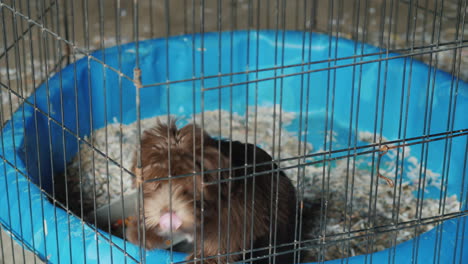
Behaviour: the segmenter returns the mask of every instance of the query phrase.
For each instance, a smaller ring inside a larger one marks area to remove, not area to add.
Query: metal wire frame
[[[271,80],[269,79],[258,79],[258,73],[262,71],[269,70],[279,70],[282,72],[278,75],[276,75],[274,79],[276,84],[277,80],[281,81],[285,77],[297,75],[301,75],[301,77],[310,76],[309,73],[316,72],[309,69],[311,64],[317,63],[326,62],[330,65],[336,65],[337,61],[344,59],[345,58],[338,58],[336,59],[318,62],[311,62],[293,65],[284,65],[284,61],[278,66],[266,69],[258,69],[258,63],[256,70],[248,70],[244,72],[232,72],[228,74],[221,74],[214,76],[204,76],[203,73],[201,77],[184,80],[180,80],[172,81],[167,77],[165,82],[161,83],[151,84],[142,87],[148,87],[156,85],[165,85],[169,91],[169,86],[174,83],[186,81],[190,81],[199,80],[203,81],[209,78],[220,78],[224,76],[231,76],[231,84],[223,86],[209,87],[208,88],[204,87],[202,91],[208,91],[213,89],[230,88],[231,92],[231,100],[232,98],[232,90],[233,86],[237,85],[246,84],[250,84],[255,83],[257,86],[260,81]],[[413,42],[410,48],[402,49],[395,49],[390,52],[407,52],[407,53],[397,57],[388,57],[388,52],[375,53],[372,55],[378,55],[379,59],[371,61],[363,61],[363,58],[367,56],[371,56],[370,54],[366,54],[349,57],[355,60],[360,58],[360,62],[353,63],[348,65],[332,66],[325,68],[317,70],[318,71],[329,70],[334,70],[341,67],[359,67],[367,63],[378,62],[388,62],[388,60],[396,58],[408,58],[409,56],[413,56],[425,54],[434,54],[438,52],[449,50],[459,50],[468,46],[463,39],[461,41],[457,41],[442,43],[438,42],[434,44],[415,47]],[[44,27],[44,23],[35,22],[26,16],[21,16],[19,12],[18,13],[14,7],[9,8],[9,6],[2,3],[0,3],[0,8],[5,7],[11,11],[12,11],[15,16],[19,16],[26,20],[31,28],[34,25],[38,26],[48,34],[49,34],[53,37],[55,37],[60,41],[64,41],[67,47],[72,47],[74,55],[77,52],[83,54],[88,57],[88,59],[94,60],[106,67],[109,66],[105,64],[105,59],[101,60],[94,58],[86,51],[79,49],[75,46],[73,41],[71,41],[60,39],[59,34],[55,33],[51,30]],[[340,157],[335,158],[331,158],[332,154],[344,152],[348,151],[348,154],[353,150],[360,149],[361,147],[356,148],[356,146],[352,148],[343,149],[331,151],[332,148],[331,137],[328,143],[330,151],[326,151],[313,155],[306,155],[304,151],[304,155],[299,156],[292,158],[298,160],[299,164],[296,166],[287,167],[290,168],[300,168],[310,164],[304,162],[300,162],[301,157],[303,159],[316,156],[328,156],[328,159],[323,159],[316,162],[323,163],[328,162],[335,159],[340,158],[346,158],[349,160],[350,155],[345,155]],[[466,136],[466,130],[462,130],[458,131],[451,131],[439,134],[433,135],[428,135],[420,137],[413,139],[414,140],[413,144],[421,144],[424,146],[429,142],[437,140],[447,140],[453,138],[453,137]],[[232,83],[232,76],[238,74],[254,73],[254,71],[257,75],[256,79],[252,80],[248,80],[244,82]],[[91,147],[95,151],[92,151],[107,158],[109,158],[107,155],[107,143],[106,146],[106,150],[100,150],[95,147],[92,141],[89,142],[81,138],[77,135],[75,135],[77,139],[80,143],[84,143]],[[309,67],[308,71],[303,70],[299,73],[292,75],[286,75],[282,74],[283,70],[288,67],[295,67],[293,66]],[[138,4],[135,4],[133,11],[134,19],[134,31],[135,35],[134,38],[137,43],[139,39],[137,18],[138,16]],[[380,142],[377,144],[370,144],[364,148],[373,148],[373,150],[357,153],[358,155],[362,155],[376,153],[380,152],[382,143]],[[407,138],[403,135],[403,139],[392,142],[387,142],[384,144],[398,144],[402,143],[401,147],[412,145],[406,142],[413,140]],[[200,26],[200,31],[203,32],[204,28],[204,22],[203,24],[205,7],[204,1],[200,2],[200,7],[202,11],[200,14],[200,19],[202,22]],[[275,7],[276,23],[277,30],[279,28],[280,20],[280,9],[279,5],[280,1],[278,0]],[[236,12],[231,8],[232,29],[237,29],[237,21]],[[2,84],[2,86],[8,90],[10,94],[14,94],[20,98],[24,103],[28,103],[23,96],[11,90],[7,84]],[[122,77],[132,81],[137,85],[139,84],[138,78],[133,78],[126,76],[116,70],[110,69],[120,74],[119,75],[119,81]],[[74,133],[71,131],[67,130],[67,128],[63,126],[63,116],[62,118],[62,122],[58,120],[52,120],[50,121],[62,127],[63,130],[69,133]],[[119,162],[111,159],[109,159],[110,162],[120,167],[122,172],[126,170],[122,165],[121,167],[122,161]],[[278,157],[273,160],[276,162],[282,162],[290,159],[282,159],[279,152]],[[246,169],[245,165],[244,167],[240,167],[228,168],[231,175],[233,170],[238,169]],[[196,3],[192,2],[192,6],[193,14],[192,19],[195,20],[195,4]],[[170,18],[166,17],[167,25],[167,35],[169,35],[170,29],[169,23],[169,19]],[[328,9],[329,13],[330,21],[333,13],[333,5]],[[435,218],[434,223],[446,219],[441,217],[439,218]],[[103,48],[102,41],[103,43],[103,34],[101,29],[101,48]],[[428,78],[434,78],[435,74],[428,73]],[[426,12],[434,12],[435,14],[439,14],[436,7],[436,11],[426,10]],[[39,110],[40,109],[35,108],[36,112],[47,115]],[[232,107],[231,108],[230,114],[231,125],[232,123]],[[426,110],[430,104],[432,106],[432,100],[431,103],[426,102]],[[365,235],[366,237],[373,236],[373,232]],[[286,1],[283,0],[282,3],[283,4],[282,8],[285,8]],[[364,16],[364,21],[367,19],[368,15],[367,12]],[[426,158],[427,159],[428,148],[425,148]],[[117,35],[120,36],[120,30],[116,29]],[[270,9],[270,2],[267,2],[267,8]],[[325,138],[324,146],[328,145],[327,144],[327,138]],[[334,32],[330,26],[329,33],[333,33]],[[419,224],[415,224],[411,227],[417,228]],[[222,254],[218,254],[217,258],[225,256]],[[381,58],[382,55],[386,55],[388,58]],[[166,42],[166,50],[170,47]],[[237,178],[235,179],[230,178],[228,181],[237,180]],[[151,31],[153,31],[153,25],[151,22]],[[138,129],[141,129],[141,124],[138,124]],[[167,178],[170,180],[176,178],[171,176],[171,178]],[[219,184],[219,182],[214,182],[210,184]],[[166,0],[166,9],[169,6]],[[400,113],[403,113],[403,104]],[[330,119],[333,120],[333,111]],[[232,124],[231,127],[231,131],[230,133],[232,138]],[[251,177],[258,175],[254,173],[255,174],[250,175]],[[202,58],[202,70],[203,68],[203,56]],[[430,125],[427,129],[427,131],[430,131]],[[278,43],[278,34],[277,36],[276,43]],[[464,213],[460,215],[465,215],[467,212],[462,212]],[[412,1],[411,4],[414,8],[414,4]],[[278,117],[281,119],[281,112]],[[449,163],[449,161],[445,162],[444,160],[444,164]],[[445,48],[439,48],[444,46],[448,46]],[[137,102],[137,108],[139,108],[139,104]],[[202,128],[204,123],[202,118]],[[356,129],[358,123],[356,119]],[[143,251],[140,255],[145,255]],[[118,5],[121,2],[117,0]],[[282,18],[282,22],[284,23],[284,18]],[[410,66],[411,68],[412,57],[411,59]],[[458,66],[458,71],[460,70],[460,66]],[[383,124],[383,115],[381,121]],[[247,128],[246,130],[246,139],[247,137]],[[219,12],[219,16],[221,16],[221,12]],[[202,48],[203,46],[203,38],[202,40]],[[419,52],[415,51],[417,50],[422,50]],[[231,51],[231,59],[233,55]],[[382,99],[382,103],[386,100]],[[456,112],[452,111],[448,114]],[[430,120],[430,116],[426,118]],[[281,120],[279,125],[281,128]],[[305,125],[305,129],[307,129],[307,125]],[[422,209],[422,205],[421,203],[420,209]],[[420,221],[425,219],[417,219]],[[387,232],[391,232],[395,230],[391,230]],[[284,11],[281,15],[284,16]],[[170,62],[166,61],[167,65]],[[403,129],[400,126],[400,131]],[[245,254],[245,249],[242,253]],[[88,38],[89,40],[89,34],[87,34]],[[353,90],[354,88],[354,81],[353,83]],[[407,131],[406,128],[402,130]],[[351,239],[349,236],[347,240]],[[408,16],[409,14],[412,12],[408,12]],[[444,14],[441,11],[440,14]],[[102,15],[100,15],[100,16],[102,20]],[[139,57],[137,54],[137,60]],[[411,77],[407,78],[411,80]],[[379,100],[376,98],[376,102]],[[354,108],[351,106],[351,110]],[[351,126],[351,120],[350,122],[350,128]],[[189,174],[184,176],[190,176]],[[395,217],[398,217],[397,213]],[[331,238],[328,235],[327,238]],[[304,243],[308,243],[305,240]],[[338,244],[341,241],[337,241]],[[272,142],[275,144],[276,141]],[[420,6],[415,6],[418,8]],[[102,26],[102,21],[100,25]],[[73,1],[70,2],[73,4]],[[99,2],[102,4],[102,1]],[[218,29],[221,31],[221,28]],[[333,109],[333,106],[330,107]],[[427,122],[430,124],[430,121]],[[374,125],[377,126],[377,123]],[[414,33],[414,29],[412,32]],[[330,93],[334,93],[333,91]],[[432,95],[431,101],[433,97]],[[169,97],[167,100],[169,101]],[[255,106],[257,107],[257,103]],[[357,108],[359,109],[359,105]],[[419,139],[419,141],[415,141]],[[248,175],[246,175],[245,179]],[[229,254],[225,254],[226,256]],[[466,7],[466,0],[465,5]],[[232,63],[231,68],[232,70]],[[195,102],[194,107],[195,109]],[[453,122],[452,127],[453,129]],[[348,233],[351,234],[352,232]],[[346,239],[342,240],[345,241]],[[437,60],[436,63],[437,66]],[[121,89],[121,83],[120,86]],[[327,102],[328,105],[328,99]],[[301,113],[302,116],[302,110]],[[375,132],[374,135],[375,138]],[[353,172],[354,175],[354,169]],[[325,210],[326,213],[326,207]]]
[[[454,213],[449,213],[442,215],[423,218],[419,220],[412,220],[404,222],[401,222],[395,225],[390,225],[380,226],[372,228],[372,232],[367,234],[359,234],[360,232],[368,230],[366,229],[349,231],[351,232],[344,234],[335,234],[327,236],[326,242],[320,239],[309,239],[302,242],[305,246],[296,249],[283,251],[280,253],[273,253],[274,256],[311,249],[323,246],[324,243],[328,246],[339,244],[345,241],[349,241],[355,239],[364,238],[372,236],[376,233],[386,233],[409,229],[422,225],[427,225],[452,219],[458,219],[468,215],[468,210],[464,210]],[[267,246],[262,248],[256,248],[252,250],[233,252],[225,254],[220,254],[217,256],[204,257],[205,260],[212,259],[219,257],[228,257],[232,255],[242,255],[267,249]],[[298,242],[292,242],[281,245],[277,247],[280,248],[298,244]],[[246,259],[246,262],[267,258],[268,256]],[[192,261],[187,260],[178,262],[176,263],[192,263]],[[321,245],[317,243],[322,242]],[[354,236],[349,236],[351,234]],[[347,237],[344,237],[345,234]]]
[[[423,45],[406,48],[398,48],[380,52],[372,53],[363,53],[359,55],[337,58],[326,60],[309,62],[300,64],[284,65],[274,67],[264,68],[249,71],[233,72],[212,76],[204,76],[205,79],[223,77],[231,75],[237,75],[250,73],[254,73],[258,71],[266,71],[299,66],[328,62],[336,62],[342,60],[380,55],[388,55],[388,53],[402,53],[398,56],[392,56],[393,59],[427,54],[437,52],[445,51],[451,49],[458,49],[467,47],[466,43],[468,40],[462,41],[453,41],[434,44]],[[105,67],[115,72],[129,81],[134,81],[132,77],[126,75],[118,70],[107,64],[103,61],[92,56],[89,50],[84,50],[76,46],[74,42],[62,37],[58,34],[45,27],[43,24],[32,19],[30,17],[19,12],[14,8],[0,1],[0,7],[4,7],[12,12],[15,16],[19,16],[30,24],[29,28],[25,32],[29,31],[34,25],[38,27],[66,45],[75,52],[83,55],[101,64]],[[143,85],[142,88],[191,81],[198,80],[202,77],[195,77],[190,79],[176,80]],[[15,45],[16,41],[1,55],[4,56],[5,52],[10,49]],[[423,50],[425,49],[432,49],[428,51],[415,52],[414,50]],[[450,48],[440,49],[441,46],[448,46],[452,44]],[[371,60],[362,63],[372,63],[379,60]],[[353,64],[348,65],[340,65],[340,67],[352,66]],[[323,70],[335,69],[331,67],[332,68],[324,68],[320,70]],[[46,12],[51,9],[50,5],[44,12]],[[438,49],[433,50],[434,46]],[[311,72],[303,72],[307,74]],[[458,45],[453,46],[453,44],[458,44]],[[39,19],[43,17],[40,15]],[[264,81],[262,79],[257,81]],[[234,85],[239,85],[235,83]]]
[[[325,244],[328,246],[339,244],[345,241],[349,241],[355,239],[370,237],[376,233],[388,233],[416,227],[420,225],[427,225],[447,220],[460,218],[468,215],[468,210],[464,210],[459,212],[430,217],[422,218],[421,221],[417,220],[413,220],[392,225],[381,226],[372,228],[372,232],[367,234],[359,234],[359,232],[366,231],[367,229],[349,231],[349,233],[328,235],[326,240],[319,239],[309,239],[302,242],[305,246],[296,249],[283,251],[280,253],[275,253],[274,256],[311,249],[321,247]],[[221,256],[237,255],[264,250],[266,247],[262,248],[256,248],[251,251],[249,250],[246,252],[242,251],[234,252],[227,254],[221,254]],[[293,242],[289,243],[286,243],[276,247],[283,248],[288,246],[297,244],[299,242]],[[270,256],[268,256],[246,259],[247,262],[266,258]],[[192,263],[189,261],[182,261],[176,263]],[[211,256],[204,259],[213,259],[217,256]],[[349,236],[351,234],[354,236]],[[344,237],[345,234],[347,237]]]
[[[464,129],[459,131],[450,131],[442,133],[412,138],[408,138],[405,140],[398,140],[386,142],[386,144],[394,144],[403,143],[404,145],[396,146],[400,147],[426,143],[456,137],[468,135],[468,130]],[[380,144],[371,144],[364,146],[360,146],[356,148],[350,148],[331,151],[327,151],[322,153],[316,153],[303,156],[307,158],[328,154],[344,152],[359,149],[365,149],[375,147]],[[76,135],[75,135],[80,141],[89,145],[97,153],[105,157],[116,165],[121,167],[122,171],[126,169],[117,162],[113,160],[103,152],[96,148],[90,143]],[[345,155],[327,160],[320,160],[308,163],[304,163],[299,166],[284,167],[283,170],[305,166],[313,164],[323,163],[328,161],[346,158],[349,158],[349,155]],[[57,125],[61,126],[63,130],[73,134],[60,122],[47,115],[48,114],[42,112],[41,114],[49,117]],[[370,150],[357,153],[353,155],[364,155],[374,153],[380,151]],[[300,157],[295,157],[291,158],[287,158],[278,160],[274,160],[274,162],[292,160],[302,158]],[[187,175],[177,175],[172,178],[193,176],[189,174]],[[245,167],[233,167],[228,170],[245,169]],[[257,175],[261,175],[261,173],[251,174],[244,177],[253,177]],[[54,197],[44,191],[42,192],[50,198],[54,200]],[[216,182],[207,182],[206,185],[215,184],[220,184],[217,180]],[[228,181],[244,179],[243,177],[241,178],[229,179]],[[65,208],[65,205],[57,201],[55,202]],[[41,112],[41,109],[35,108],[36,111]],[[27,101],[23,101],[27,104],[33,105]],[[259,163],[256,165],[265,165],[265,163]],[[9,92],[15,94],[14,90]],[[166,180],[165,177],[159,180]],[[18,98],[22,95],[17,94]],[[208,171],[205,173],[209,173],[213,171]],[[68,209],[67,212],[71,213]],[[13,166],[15,164],[9,164]],[[9,161],[3,160],[7,162]]]
[[[415,4],[413,4],[411,0],[398,0],[401,2],[408,5],[414,5],[414,7],[427,13],[430,13],[437,17],[445,18],[451,21],[459,21],[457,17],[449,16],[447,15],[443,12],[437,10],[437,8],[435,9],[428,8],[427,5],[422,5],[418,2]],[[463,20],[464,22],[463,21],[464,24],[468,23],[468,21]],[[437,0],[436,3],[438,2]]]
[[[440,44],[436,46],[450,46],[445,48],[437,48],[433,50],[436,45],[422,46],[412,48],[400,49],[382,52],[336,58],[336,59],[323,60],[305,63],[266,68],[254,70],[250,70],[239,72],[227,73],[216,75],[204,76],[203,79],[219,78],[229,76],[250,74],[293,67],[306,66],[328,62],[335,62],[343,60],[354,59],[380,55],[388,55],[389,52],[401,53],[405,51],[422,49],[422,51],[416,52],[415,51],[405,54],[390,56],[386,58],[376,59],[359,62],[355,62],[348,64],[333,66],[317,69],[304,71],[272,77],[256,79],[243,82],[235,82],[228,84],[205,88],[202,91],[206,91],[254,83],[272,80],[279,78],[289,77],[336,69],[368,64],[378,62],[383,62],[395,59],[406,58],[410,56],[415,56],[427,54],[434,54],[440,52],[451,50],[460,49],[468,47],[468,40],[462,40],[460,41],[453,41]],[[151,84],[141,85],[140,89],[143,88],[147,88],[155,86],[168,85],[185,82],[191,82],[201,80],[203,77],[195,77],[193,78],[180,80],[161,82]],[[103,61],[97,59],[91,55],[86,55],[90,59],[103,65],[104,67],[112,70],[119,74],[119,78],[124,78],[135,83],[134,79],[129,77],[108,65]],[[62,64],[65,58],[63,56],[60,61],[53,66],[52,72],[57,70]],[[81,54],[86,54],[85,52],[79,52]]]
[[[13,232],[11,232],[12,230],[7,226],[0,222],[0,231],[4,232],[8,232],[8,233],[11,237],[10,241],[13,242],[12,239],[14,239],[20,243],[21,243],[21,246],[32,252],[37,253],[34,247],[31,247],[23,241],[21,236],[19,236]],[[1,256],[5,256],[4,248],[4,244],[2,244],[7,242],[3,242],[3,238],[0,237],[0,245],[2,252],[1,251]],[[16,262],[15,254],[13,252],[12,256],[13,262]],[[27,258],[23,255],[22,254],[22,259],[24,262]],[[2,263],[5,263],[5,261],[2,257]],[[34,258],[34,263],[36,263],[36,261]],[[13,249],[12,245],[11,248]]]
[[[7,201],[8,219],[11,224],[11,217],[9,192],[8,188],[6,189]],[[15,48],[15,66],[19,66],[19,48],[17,45]],[[10,245],[12,250],[12,254],[13,262],[16,262],[16,259],[13,248],[13,236],[10,236]],[[6,47],[7,45],[7,39],[6,32],[7,31],[3,30],[3,42]],[[21,256],[24,262],[26,259],[25,252],[25,248],[23,246],[21,249]],[[12,105],[12,101],[11,94],[9,94],[8,98],[10,105],[10,111],[13,112]],[[5,24],[5,18],[3,8],[1,11],[2,19],[2,23]],[[2,153],[5,153],[3,137],[3,135],[1,139],[2,141]],[[8,54],[6,54],[6,65],[8,69],[9,67]],[[2,121],[4,120],[3,106],[0,115]],[[19,231],[21,238],[23,235],[23,228],[21,227]],[[10,78],[10,74],[7,77],[7,82],[9,85],[11,81]],[[16,166],[18,160],[15,158],[13,162]],[[18,174],[16,171],[15,176],[16,180],[18,180]],[[20,214],[19,219],[20,223],[22,222],[22,218]],[[16,190],[19,194],[18,187],[18,183],[16,186]],[[16,23],[15,18],[14,17],[12,23]],[[17,77],[21,77],[19,73],[16,73]],[[18,193],[16,199],[20,198]],[[6,168],[4,168],[4,172],[6,172]],[[23,119],[24,117],[24,111],[23,113]],[[5,177],[5,183],[7,181]],[[13,138],[13,143],[15,143],[14,140]],[[22,88],[20,85],[20,89]],[[25,162],[27,163],[27,159]],[[16,33],[16,31],[13,32]],[[2,249],[3,252],[3,246]],[[3,103],[3,98],[2,101]]]
[[[456,106],[456,95],[453,99],[453,94],[458,92],[458,77],[452,77],[452,80],[450,92],[450,99],[447,123],[447,129],[453,128],[454,124],[453,122]],[[442,174],[442,181],[446,183],[448,179],[448,170],[451,159],[450,155],[447,160],[447,153],[451,152],[452,141],[447,139],[445,141],[444,152],[445,150],[444,156]],[[442,189],[440,194],[439,213],[443,213],[445,210],[445,203],[447,195],[447,190]],[[443,235],[439,226],[437,228],[437,242],[434,248],[440,255],[440,246]],[[455,64],[457,57],[457,52],[453,52],[452,72],[457,72],[459,77],[460,69],[460,62],[458,62],[458,69]],[[459,36],[463,31],[466,12],[466,0],[465,3],[465,11],[463,15],[463,23],[461,23],[462,31],[459,31],[459,23],[456,24],[457,37],[460,38]],[[436,45],[440,43],[440,32],[442,20],[439,20]],[[426,114],[424,127],[426,127],[426,123],[427,113],[429,113],[429,119],[428,132],[430,129],[430,119],[432,112],[427,110],[427,101],[426,103]],[[435,253],[434,262],[440,263],[440,259]],[[444,1],[441,1],[441,13],[443,13]],[[435,60],[435,68],[438,64],[438,58],[436,55]],[[457,12],[457,21],[460,21],[460,12]],[[418,254],[417,249],[415,255],[415,248],[413,248],[413,256]],[[436,2],[435,9],[437,12],[438,8],[438,2]],[[431,100],[433,97],[434,84],[433,84]],[[428,148],[426,150],[426,161],[427,163]],[[435,80],[435,72],[432,77],[432,80]],[[461,0],[457,6],[461,7]],[[434,39],[434,30],[432,37],[432,42]],[[415,239],[418,245],[419,238]],[[424,168],[424,178],[425,176],[425,172],[427,168]],[[422,192],[421,203],[424,196]],[[417,232],[418,227],[415,227],[415,232]],[[422,205],[418,206],[422,211]],[[422,149],[420,153],[423,153],[424,149]],[[463,41],[463,35],[462,33],[461,38]],[[433,23],[433,28],[434,28],[435,20]],[[455,90],[453,88],[455,82]],[[452,108],[452,103],[455,106]],[[424,189],[424,182],[423,187]],[[419,200],[419,193],[418,198]]]
[[[320,156],[343,153],[351,151],[363,150],[371,148],[373,149],[360,152],[356,152],[351,155],[345,155],[328,159],[316,160],[296,166],[282,167],[282,170],[287,169],[299,168],[304,166],[323,163],[327,161],[332,161],[353,156],[367,155],[373,153],[377,153],[383,150],[377,147],[381,145],[395,145],[395,148],[401,148],[414,145],[423,144],[436,141],[468,135],[468,129],[463,129],[459,130],[452,130],[445,132],[403,139],[388,141],[384,143],[375,143],[359,146],[355,146],[326,151],[322,151],[315,153],[294,157],[273,159],[271,162],[256,163],[256,166],[266,165],[270,165],[274,163],[279,163],[294,160],[319,157]],[[75,137],[79,142],[84,144],[91,149],[97,154],[103,157],[114,165],[120,168],[122,172],[129,173],[132,177],[136,177],[134,173],[127,168],[123,166],[121,162],[115,160],[107,154],[107,152],[101,150],[96,147],[90,142],[77,134],[65,126],[59,121],[42,110],[38,108],[32,103],[28,101],[19,94],[0,82],[0,85],[10,93],[18,97],[23,103],[33,107],[36,112],[48,118],[52,122],[64,131]],[[225,168],[214,170],[206,170],[205,173],[224,172],[236,169],[254,168],[254,165],[245,165],[245,166]],[[189,173],[191,174],[171,175],[172,179],[197,175],[197,173]],[[158,179],[144,180],[145,183],[156,181],[162,181],[169,180],[169,177],[163,177]],[[264,173],[270,173],[273,171],[268,171]],[[222,180],[226,182],[230,180]]]
[[[432,54],[444,51],[464,48],[468,47],[468,40],[464,40],[462,41],[453,41],[437,44],[439,45],[434,44],[421,46],[417,46],[409,48],[393,49],[388,51],[369,53],[358,55],[342,57],[332,59],[315,61],[304,63],[278,66],[238,72],[227,73],[217,74],[219,75],[204,76],[203,79],[209,79],[240,75],[244,75],[252,73],[259,73],[265,71],[270,71],[302,66],[308,66],[327,62],[328,63],[351,59],[370,57],[384,55],[389,57],[385,58],[356,62],[335,66],[331,66],[313,70],[303,71],[295,73],[273,77],[252,80],[244,82],[234,82],[229,84],[206,88],[203,88],[203,91],[207,91],[215,89],[219,89],[231,86],[238,86],[248,84],[254,82],[259,82],[271,80],[279,78],[301,75],[317,72],[331,70],[335,69],[368,64],[378,62],[382,62],[390,60],[428,54]],[[201,80],[201,77],[195,77],[188,79],[176,80],[168,82],[161,82],[143,85],[141,88],[146,88],[156,86]],[[390,54],[388,53],[403,53],[400,55],[396,55],[389,56]],[[449,46],[445,48],[438,48],[441,46]],[[420,51],[413,51],[415,50],[422,50]]]
[[[36,21],[32,19],[28,16],[24,14],[19,12],[13,7],[8,5],[3,2],[0,2],[0,8],[8,10],[15,16],[17,16],[28,22],[28,24],[31,24],[41,29],[41,31],[48,34],[55,39],[65,44],[69,47],[71,51],[81,54],[85,56],[89,59],[102,64],[104,68],[108,69],[116,73],[120,76],[128,80],[134,82],[133,78],[128,76],[117,69],[107,64],[101,60],[93,56],[89,50],[89,49],[85,50],[76,46],[76,44],[68,40],[63,38],[57,33],[44,26],[44,24]]]
[[[414,145],[425,144],[432,142],[458,137],[468,136],[468,129],[462,129],[460,130],[452,130],[445,132],[397,140],[388,141],[384,143],[375,143],[332,150],[318,152],[294,157],[273,159],[271,162],[256,163],[255,166],[270,165],[283,162],[309,158],[315,158],[320,156],[344,153],[355,150],[353,154],[343,155],[326,159],[318,159],[308,162],[303,162],[299,165],[295,165],[281,168],[281,170],[293,169],[315,164],[322,164],[326,162],[352,157],[382,152],[382,148],[376,148],[382,145],[386,146],[385,149],[392,148],[398,149]],[[56,125],[61,127],[64,131],[74,136],[77,140],[93,150],[97,154],[105,158],[107,161],[120,168],[122,172],[125,172],[136,178],[134,173],[103,151],[94,146],[93,144],[69,129],[61,123],[28,101],[16,92],[6,87],[0,83],[0,85],[7,89],[10,93],[16,95],[26,104],[34,108],[35,111],[43,115],[49,119]],[[156,179],[144,180],[145,183],[156,181],[162,181],[198,175],[197,173],[188,173],[190,174],[173,175]],[[228,168],[222,168],[214,170],[206,170],[205,173],[209,173],[224,172],[239,169],[254,168],[254,165],[247,165],[243,166],[236,166]],[[251,177],[268,173],[279,170],[279,169],[252,174],[247,174],[245,177]],[[214,182],[206,182],[207,185],[219,183],[216,181]],[[229,179],[227,180],[221,180],[221,182],[228,182],[233,180]],[[235,179],[244,179],[244,177],[236,177]],[[389,148],[388,145],[395,145]],[[360,152],[356,151],[364,150]]]
[[[4,50],[0,55],[0,59],[1,59],[5,56],[7,52],[14,48],[20,40],[23,40],[27,34],[31,31],[34,25],[35,24],[30,23],[28,27],[16,37],[13,43],[12,43],[7,47]],[[44,16],[46,16],[52,9],[55,5],[56,5],[57,1],[54,1],[50,3],[50,4],[46,9],[45,7],[44,13],[39,14],[37,20],[42,20]],[[4,2],[0,2],[0,6],[2,6]],[[14,9],[13,6],[12,9]]]
[[[386,58],[356,63],[323,68],[309,71],[277,76],[279,78],[280,78],[328,70],[345,67],[377,62],[387,60],[427,54],[431,54],[444,51],[456,49],[466,48],[468,40],[461,41],[452,41],[440,43],[417,46],[413,46],[409,48],[403,48],[391,49],[386,51],[371,53],[362,53],[359,55],[335,58],[333,59],[308,62],[299,64],[284,65],[253,70],[248,70],[240,72],[233,72],[215,75],[211,76],[195,77],[189,79],[175,80],[142,85],[142,88],[165,85],[204,79],[217,78],[233,75],[239,75],[264,71],[283,69],[291,67],[310,65],[327,62],[332,63],[342,60],[367,57],[379,55],[389,55],[389,53],[401,53],[401,55],[396,55]],[[83,50],[70,41],[61,37],[56,33],[45,27],[40,23],[33,20],[27,16],[17,11],[12,7],[1,2],[0,3],[0,7],[4,7],[15,15],[20,17],[27,21],[31,28],[33,25],[37,26],[58,40],[62,42],[75,52],[79,53],[100,64],[105,68],[112,70],[120,76],[130,81],[135,82],[133,78],[127,75],[107,64],[103,61],[93,56],[89,50]],[[227,85],[205,88],[206,90],[222,88],[229,86],[234,86],[246,84],[250,82],[257,82],[270,80],[273,78],[263,78],[256,80],[251,80],[247,82],[232,83]],[[451,46],[446,48],[438,48],[442,46]],[[421,50],[420,52],[416,52],[415,50]]]
[[[124,253],[125,257],[130,259],[137,263],[139,263],[137,259],[130,255],[122,248],[118,245],[112,242],[111,238],[103,234],[94,226],[83,222],[83,225],[87,225],[90,228],[95,231],[96,236],[97,236],[110,244],[113,248]],[[46,191],[42,188],[37,188],[40,190],[41,194],[45,196],[59,206],[69,214],[78,218],[82,218],[81,216],[76,214],[68,209],[67,205],[57,200],[55,196]],[[14,168],[16,173],[20,174],[22,176],[31,184],[37,185],[32,182],[28,175],[21,171],[16,168],[15,164],[7,160],[1,155],[0,159],[7,164]],[[9,229],[2,224],[2,228],[9,230]]]

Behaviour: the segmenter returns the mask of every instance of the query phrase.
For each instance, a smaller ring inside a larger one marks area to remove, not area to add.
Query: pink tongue
[[[182,225],[182,221],[181,220],[175,213],[168,213],[170,212],[163,214],[160,218],[160,222],[159,222],[161,229],[166,230],[170,230],[171,228],[171,217],[172,219],[172,230],[176,230]]]

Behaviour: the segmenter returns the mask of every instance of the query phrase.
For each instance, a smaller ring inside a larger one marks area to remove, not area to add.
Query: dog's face
[[[137,183],[142,185],[144,197],[144,214],[146,228],[156,230],[159,236],[169,237],[172,229],[172,234],[193,234],[195,228],[200,225],[201,207],[203,206],[205,216],[215,215],[217,209],[218,185],[207,185],[203,183],[216,181],[221,175],[217,172],[208,172],[220,168],[226,168],[228,160],[217,151],[215,141],[206,134],[202,133],[198,127],[190,125],[178,130],[173,122],[168,125],[159,124],[153,129],[143,135],[141,143],[141,169],[137,168],[135,159],[133,170],[137,177]],[[203,138],[203,156],[202,153],[202,136]]]

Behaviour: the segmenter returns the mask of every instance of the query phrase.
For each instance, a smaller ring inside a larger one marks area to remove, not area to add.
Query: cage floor
[[[0,262],[3,263],[44,263],[41,259],[31,251],[23,247],[16,243],[11,243],[10,234],[6,231],[4,229],[0,229],[0,237],[1,235],[0,241],[2,241],[3,250],[0,251]]]

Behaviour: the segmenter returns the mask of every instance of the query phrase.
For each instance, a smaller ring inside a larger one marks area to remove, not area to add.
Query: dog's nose
[[[161,229],[164,230],[176,230],[182,225],[182,221],[177,215],[175,212],[168,212],[164,214],[160,217],[160,219],[159,224]]]

